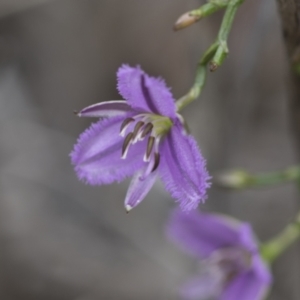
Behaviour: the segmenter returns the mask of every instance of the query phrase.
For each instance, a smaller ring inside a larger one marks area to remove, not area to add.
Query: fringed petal
[[[131,176],[136,171],[144,166],[143,158],[144,150],[146,146],[145,142],[140,142],[132,145],[126,159],[121,159],[122,145],[125,139],[119,135],[120,131],[120,127],[125,117],[118,116],[102,120],[94,124],[88,129],[81,134],[71,154],[71,159],[79,178],[89,184],[94,185],[108,184],[115,181],[119,182],[128,176]]]
[[[150,77],[139,67],[134,68],[127,65],[124,65],[119,68],[117,75],[118,85],[118,89],[123,98],[126,99],[128,104],[135,110],[145,112],[151,112],[155,114],[158,114],[172,118],[176,118],[176,110],[175,101],[169,89],[162,79]]]
[[[182,126],[178,121],[172,128],[162,143],[160,152],[161,156],[161,163],[160,174],[166,188],[179,203],[182,209],[183,210],[188,211],[196,208],[201,201],[204,202],[206,198],[206,191],[210,185],[209,180],[210,178],[206,169],[206,164],[205,160],[202,156],[195,140],[191,135],[186,135]]]

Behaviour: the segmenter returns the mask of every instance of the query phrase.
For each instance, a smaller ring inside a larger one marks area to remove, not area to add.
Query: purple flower
[[[198,275],[193,278],[182,288],[181,293],[182,299],[189,300],[205,300],[209,299],[228,300],[259,300],[263,299],[272,281],[272,277],[268,268],[260,256],[257,244],[252,232],[250,225],[246,223],[242,223],[224,216],[197,212],[184,213],[177,210],[172,216],[168,228],[168,234],[181,248],[190,254],[200,259],[200,270]]]
[[[134,68],[124,65],[118,71],[117,75],[119,92],[127,101],[122,100],[102,102],[85,108],[77,114],[81,117],[100,117],[101,119],[80,135],[71,155],[72,162],[79,178],[89,184],[94,185],[110,184],[115,181],[119,182],[129,176],[134,175],[125,198],[125,205],[127,212],[141,202],[154,184],[156,178],[159,174],[166,188],[179,203],[183,210],[188,210],[196,208],[200,201],[204,201],[206,197],[206,191],[209,186],[209,176],[206,170],[205,161],[201,154],[194,138],[185,132],[183,117],[177,113],[174,99],[163,80],[151,77],[146,74],[138,67]]]

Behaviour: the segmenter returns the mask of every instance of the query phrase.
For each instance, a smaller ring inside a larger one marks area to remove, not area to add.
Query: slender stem
[[[217,43],[213,43],[207,50],[203,55],[199,62],[197,66],[196,75],[194,83],[192,87],[186,95],[177,100],[176,104],[177,108],[177,112],[181,110],[186,106],[197,98],[200,94],[201,93],[204,86],[206,80],[207,66],[208,63],[214,55],[218,45]]]
[[[292,244],[300,238],[300,210],[295,219],[295,221],[289,224],[276,236],[269,241],[261,245],[260,251],[262,256],[266,262],[270,264],[289,248]],[[299,176],[296,181],[297,183],[298,189],[300,189],[300,181]]]
[[[277,236],[261,246],[261,249],[260,249],[262,257],[270,264],[284,252],[300,237],[300,212],[299,212],[294,222],[286,226]]]
[[[228,4],[225,12],[219,32],[218,36],[218,40],[219,46],[210,64],[210,71],[214,71],[222,64],[226,57],[228,53],[227,41],[233,22],[236,13],[238,8],[244,1],[245,0],[231,0]]]
[[[187,94],[177,100],[176,104],[177,108],[177,111],[179,111],[196,99],[200,94],[202,90],[206,80],[206,65],[201,65],[203,64],[198,63],[195,80],[194,84]]]
[[[241,170],[237,170],[228,172],[215,176],[215,182],[221,186],[226,188],[237,189],[254,188],[280,184],[287,182],[300,181],[300,166],[293,166],[286,169],[275,172],[263,173],[254,175],[246,171]]]
[[[228,5],[228,1],[211,1],[203,5],[199,8],[191,11],[189,13],[194,16],[199,16],[199,18],[207,17],[208,16],[216,12],[221,9],[226,7]]]
[[[186,106],[199,97],[203,89],[206,80],[207,70],[207,66],[210,61],[210,70],[213,71],[217,69],[223,62],[228,52],[227,44],[227,40],[236,12],[238,8],[245,0],[211,0],[208,4],[206,13],[208,14],[212,13],[218,9],[226,7],[226,9],[219,32],[217,40],[211,45],[201,58],[197,66],[195,80],[193,85],[187,94],[182,97],[176,102],[177,112],[181,110]],[[196,17],[196,9],[190,16]]]

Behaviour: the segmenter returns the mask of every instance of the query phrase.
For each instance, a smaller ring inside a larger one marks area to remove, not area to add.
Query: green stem
[[[222,22],[218,35],[218,40],[219,46],[210,64],[210,71],[214,71],[222,64],[226,57],[228,53],[227,41],[233,22],[236,13],[238,8],[244,1],[245,0],[232,0],[228,2],[228,3]]]
[[[214,55],[218,45],[217,43],[213,43],[203,55],[199,62],[197,66],[196,75],[194,83],[192,87],[186,95],[177,100],[176,104],[177,108],[177,111],[179,111],[196,99],[200,94],[201,93],[204,86],[206,80],[207,66],[208,63]]]
[[[263,187],[273,185],[281,184],[287,182],[300,181],[300,166],[293,166],[283,170],[275,172],[263,173],[254,175],[246,171],[240,170],[231,171],[226,173],[221,174],[216,176],[216,183],[223,187],[234,189],[241,189],[257,187]]]
[[[189,12],[190,14],[191,15],[199,17],[199,19],[205,17],[206,17],[224,8],[228,5],[228,1],[210,1],[199,8],[191,11]]]
[[[197,17],[196,12],[198,12],[198,16],[200,15],[200,11],[205,5],[206,9],[206,14],[210,14],[214,12],[219,9],[226,7],[226,9],[219,32],[218,36],[217,41],[212,44],[204,54],[201,58],[197,66],[195,80],[193,85],[187,94],[182,97],[176,102],[177,110],[178,111],[182,110],[186,106],[199,97],[203,89],[206,80],[207,70],[207,66],[210,61],[210,70],[213,71],[217,69],[223,62],[228,52],[227,43],[227,39],[238,7],[242,4],[244,0],[212,0],[210,1],[199,9],[192,12],[191,16]]]
[[[284,252],[300,237],[300,212],[299,212],[296,218],[295,222],[292,223],[286,226],[277,236],[261,246],[261,254],[265,261],[269,263],[270,264]]]

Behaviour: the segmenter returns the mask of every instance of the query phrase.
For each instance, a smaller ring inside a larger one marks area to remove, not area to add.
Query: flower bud
[[[250,184],[252,176],[250,175],[246,172],[242,170],[235,170],[233,171],[225,172],[218,175],[215,178],[216,183],[221,186],[225,188],[237,189],[242,188],[243,188],[249,184]]]
[[[173,27],[175,31],[185,28],[195,23],[200,20],[201,16],[199,15],[194,15],[190,12],[188,12],[179,17],[179,18],[174,25],[174,27]]]

